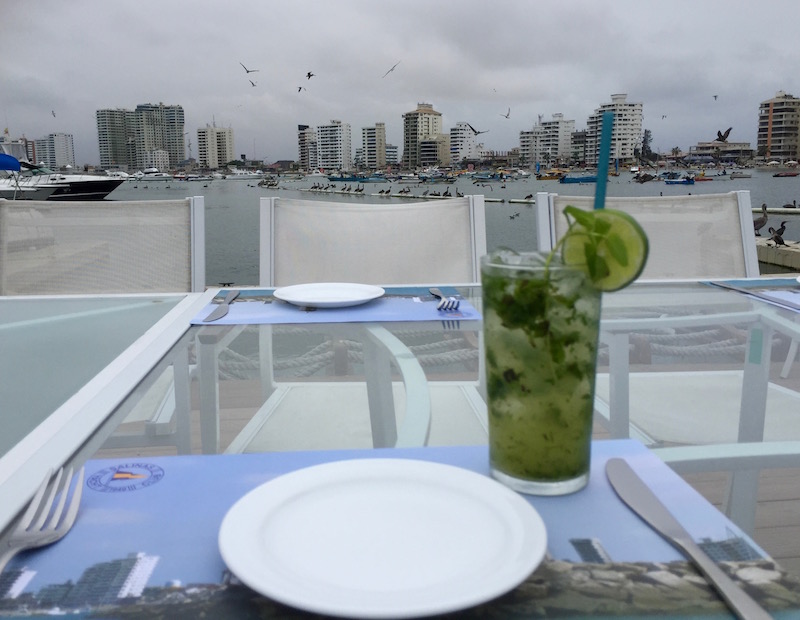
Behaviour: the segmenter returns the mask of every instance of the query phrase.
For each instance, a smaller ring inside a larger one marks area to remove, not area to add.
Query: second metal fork
[[[36,492],[26,511],[11,534],[7,542],[0,549],[0,573],[14,556],[22,550],[43,546],[60,540],[70,529],[76,519],[83,487],[84,469],[80,469],[66,514],[62,521],[62,517],[73,478],[73,470],[71,466],[65,476],[62,467],[53,478],[51,470]],[[60,494],[56,508],[52,509],[55,498]]]
[[[437,288],[430,288],[429,291],[440,300],[437,306],[437,310],[443,311],[459,309],[460,301],[454,298],[449,297],[445,295]]]

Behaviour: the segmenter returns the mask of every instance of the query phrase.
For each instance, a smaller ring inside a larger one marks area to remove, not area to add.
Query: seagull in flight
[[[55,111],[51,111],[52,116],[55,117],[56,117],[56,115]]]
[[[312,71],[309,71],[306,76],[310,81],[311,77],[315,76],[316,75],[311,72]]]
[[[727,142],[727,139],[733,127],[729,127],[724,133],[720,131],[717,132],[717,136],[716,141],[725,142]]]
[[[248,81],[250,82],[252,87],[256,87],[256,83],[255,83],[251,80]]]
[[[302,90],[306,90],[305,87],[299,86],[297,92],[301,92]]]
[[[510,108],[509,106],[508,111],[506,114],[501,114],[503,113],[499,114],[507,119],[510,117]]]
[[[253,70],[249,69],[244,65],[240,62],[239,64],[243,67],[247,74],[254,72],[258,72],[260,70]]]
[[[384,78],[390,73],[400,64],[400,61],[399,61],[393,65],[382,77],[383,78]]]
[[[470,125],[472,124],[467,123],[467,124],[474,133],[476,135],[477,135],[488,132],[490,130],[479,131]]]
[[[718,96],[719,95],[714,94],[716,95],[713,95],[714,100],[717,100]]]

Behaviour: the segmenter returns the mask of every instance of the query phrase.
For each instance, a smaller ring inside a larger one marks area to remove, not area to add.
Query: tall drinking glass
[[[488,401],[490,461],[492,476],[515,490],[529,494],[558,495],[576,491],[588,484],[596,361],[601,304],[601,295],[582,271],[564,265],[556,255],[547,263],[548,254],[499,251],[483,257],[481,263]]]

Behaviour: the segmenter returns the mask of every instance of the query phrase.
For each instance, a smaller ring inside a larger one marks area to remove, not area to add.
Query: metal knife
[[[626,461],[620,458],[613,458],[608,460],[606,467],[606,474],[610,483],[621,499],[659,534],[690,558],[695,565],[717,591],[737,617],[743,620],[769,620],[773,617],[722,571],[717,565],[694,541],[691,536],[635,472]]]
[[[237,298],[239,294],[239,290],[230,290],[226,295],[223,300],[202,322],[209,322],[217,320],[227,315],[229,308],[229,304]]]

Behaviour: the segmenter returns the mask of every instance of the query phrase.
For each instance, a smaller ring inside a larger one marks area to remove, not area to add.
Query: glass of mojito
[[[544,495],[559,495],[577,491],[587,485],[589,478],[595,375],[602,292],[618,290],[633,282],[644,268],[649,248],[645,231],[628,214],[608,208],[586,212],[569,205],[563,210],[570,227],[550,253],[518,253],[505,249],[482,257],[481,269],[489,425],[489,453],[492,476],[519,492]]]
[[[548,255],[540,253],[519,254],[500,251],[482,258],[483,309],[489,421],[490,464],[493,476],[515,490],[526,493],[554,495],[577,491],[588,483],[597,348],[602,294],[582,270],[566,266],[556,257],[547,263]]]

